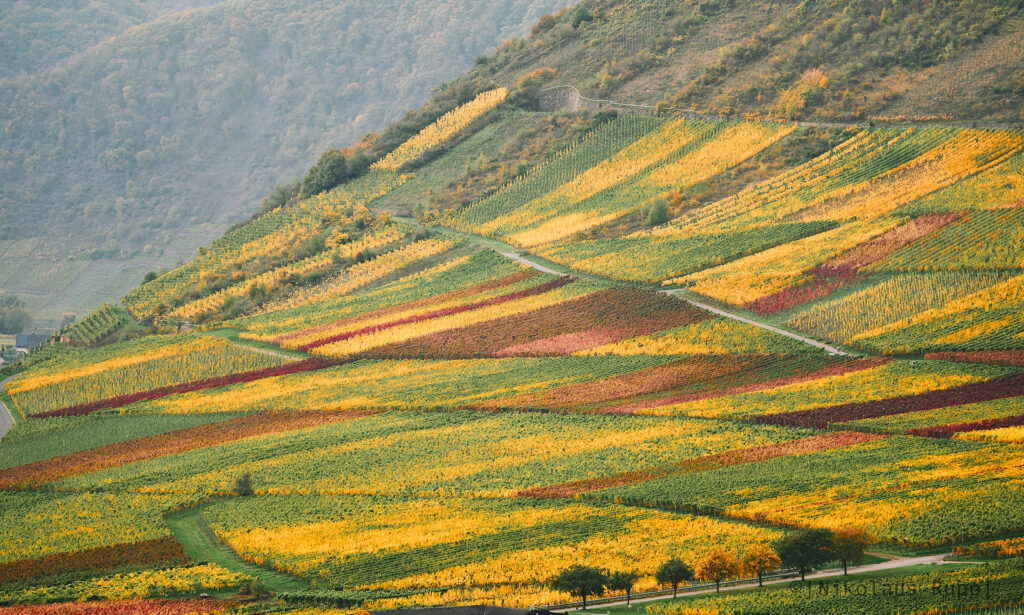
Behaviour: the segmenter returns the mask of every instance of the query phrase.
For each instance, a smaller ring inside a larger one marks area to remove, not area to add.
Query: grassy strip
[[[253,578],[259,578],[269,590],[275,593],[302,591],[307,588],[307,582],[280,572],[258,566],[245,561],[226,545],[220,542],[203,517],[201,507],[196,507],[168,516],[166,521],[175,537],[181,544],[186,554],[195,562],[212,563],[219,565],[228,570],[246,575]]]
[[[301,351],[283,348],[275,344],[263,341],[244,338],[240,338],[238,329],[224,328],[206,332],[207,335],[226,339],[238,345],[248,347],[257,350],[268,351],[297,358],[308,358],[312,355]]]

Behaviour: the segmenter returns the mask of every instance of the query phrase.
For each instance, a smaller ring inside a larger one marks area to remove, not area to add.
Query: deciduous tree
[[[607,587],[610,591],[617,592],[625,592],[627,599],[627,607],[629,606],[632,590],[636,583],[640,579],[640,575],[634,572],[620,571],[616,571],[609,576],[607,583]]]
[[[801,575],[801,580],[805,579],[806,572],[814,567],[831,560],[833,556],[831,550],[833,545],[832,534],[829,530],[817,529],[810,529],[788,534],[774,544],[774,549],[784,565],[797,569]]]
[[[864,558],[866,549],[870,543],[870,539],[864,530],[857,528],[846,528],[833,531],[833,546],[832,551],[835,557],[842,562],[844,574],[848,574],[848,564],[859,564]]]
[[[720,581],[736,575],[739,569],[739,563],[734,553],[721,549],[717,549],[710,552],[697,564],[695,572],[696,578],[705,581],[714,581],[716,584],[716,592],[720,591]]]
[[[763,586],[763,582],[762,575],[776,570],[781,566],[781,561],[778,555],[766,544],[760,543],[752,546],[744,553],[741,564],[743,570],[758,577],[759,586]]]
[[[658,583],[662,585],[671,585],[673,589],[673,597],[677,597],[677,588],[681,583],[693,580],[694,576],[693,570],[681,560],[677,558],[673,558],[662,564],[656,572],[655,578]]]
[[[561,572],[549,581],[548,586],[555,591],[562,591],[581,598],[585,611],[587,598],[591,596],[601,597],[609,580],[607,574],[603,569],[578,564],[574,564]]]

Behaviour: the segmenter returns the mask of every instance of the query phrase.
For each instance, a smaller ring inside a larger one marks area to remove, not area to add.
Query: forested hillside
[[[381,127],[424,100],[432,88],[469,67],[473,58],[511,36],[525,33],[543,13],[568,4],[563,0],[512,0],[504,2],[329,2],[313,0],[257,0],[153,2],[112,0],[105,2],[6,3],[0,24],[4,41],[0,77],[0,255],[0,284],[22,296],[38,314],[55,318],[62,310],[87,311],[137,285],[146,271],[194,257],[197,247],[219,235],[232,223],[252,213],[276,184],[294,181],[327,147],[342,146]]]
[[[219,0],[31,0],[4,2],[0,9],[0,37],[5,43],[0,49],[0,77],[10,77],[43,70],[106,39],[119,34],[132,27],[171,13],[214,4]]]

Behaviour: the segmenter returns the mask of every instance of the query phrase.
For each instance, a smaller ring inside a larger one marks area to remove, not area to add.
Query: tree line
[[[655,580],[660,586],[673,588],[673,597],[677,597],[679,586],[696,580],[716,584],[716,592],[720,591],[722,581],[746,575],[757,576],[759,585],[763,587],[763,577],[784,567],[796,570],[804,581],[807,572],[829,562],[840,562],[846,575],[849,565],[855,565],[863,561],[870,539],[862,529],[849,528],[833,531],[822,529],[810,529],[790,533],[770,545],[761,543],[753,545],[740,557],[730,550],[716,549],[705,554],[703,558],[691,565],[676,557],[667,560],[655,571]],[[585,610],[588,598],[604,596],[606,592],[625,596],[628,607],[635,585],[643,576],[635,571],[608,571],[600,568],[574,563],[547,582],[550,589],[567,593],[580,599]]]

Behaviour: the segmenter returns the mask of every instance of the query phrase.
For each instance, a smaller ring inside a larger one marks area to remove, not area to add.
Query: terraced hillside
[[[761,612],[935,612],[1024,604],[1020,551],[1024,528],[1024,332],[1021,253],[1024,137],[1019,131],[940,124],[810,126],[781,121],[535,109],[540,74],[510,88],[480,81],[475,97],[389,149],[369,145],[370,169],[336,188],[266,214],[226,235],[191,261],[132,291],[123,304],[153,334],[91,349],[59,349],[5,385],[16,423],[0,451],[0,605],[99,599],[112,602],[231,592],[262,571],[291,608],[372,609],[486,603],[525,607],[569,602],[548,580],[573,563],[637,573],[636,591],[658,588],[657,569],[673,556],[705,572],[711,562],[740,560],[806,528],[864,536],[882,554],[962,552],[1003,561],[891,572],[897,582],[956,589],[875,599],[768,591],[652,607],[659,614]],[[149,601],[144,608],[187,609],[192,603]],[[717,579],[751,574],[735,566]]]

